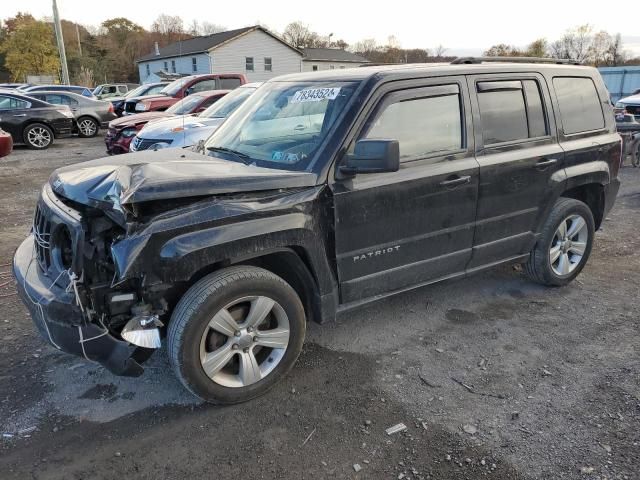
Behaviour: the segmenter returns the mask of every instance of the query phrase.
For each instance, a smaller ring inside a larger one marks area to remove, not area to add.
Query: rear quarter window
[[[592,79],[587,77],[554,77],[553,82],[557,97],[563,126],[564,133],[568,135],[602,129],[605,125],[604,116],[599,96],[595,85]]]

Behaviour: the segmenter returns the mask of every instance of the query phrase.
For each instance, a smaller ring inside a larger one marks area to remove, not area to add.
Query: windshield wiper
[[[210,146],[212,147],[207,147],[207,151],[215,151],[229,154],[237,158],[245,164],[250,166],[251,162],[251,157],[244,153],[231,149],[224,147]]]

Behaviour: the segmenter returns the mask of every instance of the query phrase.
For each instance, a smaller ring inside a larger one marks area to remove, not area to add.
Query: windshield
[[[149,88],[149,85],[141,85],[132,90],[128,91],[124,96],[125,98],[129,98],[155,93],[161,90],[164,86],[164,84],[159,84]]]
[[[237,88],[226,95],[220,100],[209,107],[198,116],[201,118],[226,118],[242,104],[256,89],[254,86],[253,88],[248,87],[244,88]]]
[[[185,78],[182,78],[175,80],[164,87],[160,92],[161,93],[169,96],[173,96],[181,90],[188,80]]]
[[[180,115],[184,115],[192,113],[203,101],[204,97],[197,95],[190,95],[176,103],[165,111],[170,114]]]
[[[351,82],[326,82],[310,83],[288,82],[272,82],[264,85],[246,102],[210,137],[205,146],[211,155],[224,155],[231,159],[266,167],[293,170],[304,170],[310,163],[327,134],[349,101],[358,84]]]

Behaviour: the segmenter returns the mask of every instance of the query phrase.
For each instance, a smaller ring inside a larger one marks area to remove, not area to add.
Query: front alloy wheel
[[[269,271],[253,266],[236,266],[220,270],[205,277],[194,284],[179,301],[170,319],[167,340],[169,360],[176,375],[187,389],[205,401],[220,404],[232,404],[249,400],[265,393],[292,369],[302,349],[306,327],[305,312],[298,294],[285,280]]]
[[[281,305],[271,298],[264,296],[240,298],[225,306],[215,314],[205,329],[200,342],[200,359],[202,367],[209,378],[219,385],[230,387],[245,387],[256,383],[270,374],[283,358],[289,342],[290,331],[288,317]]]

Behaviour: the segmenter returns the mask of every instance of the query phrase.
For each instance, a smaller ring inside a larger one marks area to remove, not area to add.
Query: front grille
[[[45,272],[47,272],[51,266],[51,223],[41,208],[40,204],[38,204],[35,212],[33,226],[33,231],[35,239],[36,257],[41,269]]]
[[[61,201],[47,184],[44,188],[38,201],[35,212],[32,230],[34,241],[34,255],[38,265],[42,272],[58,285],[64,288],[68,285],[68,276],[62,274],[70,269],[79,275],[82,270],[81,262],[84,233],[79,212]]]
[[[144,139],[136,136],[133,142],[135,152],[136,151],[140,151],[148,149],[151,146],[158,143],[166,144],[170,144],[171,141],[160,139]]]
[[[626,104],[625,109],[627,112],[628,113],[636,116],[640,115],[640,105],[627,105]]]

